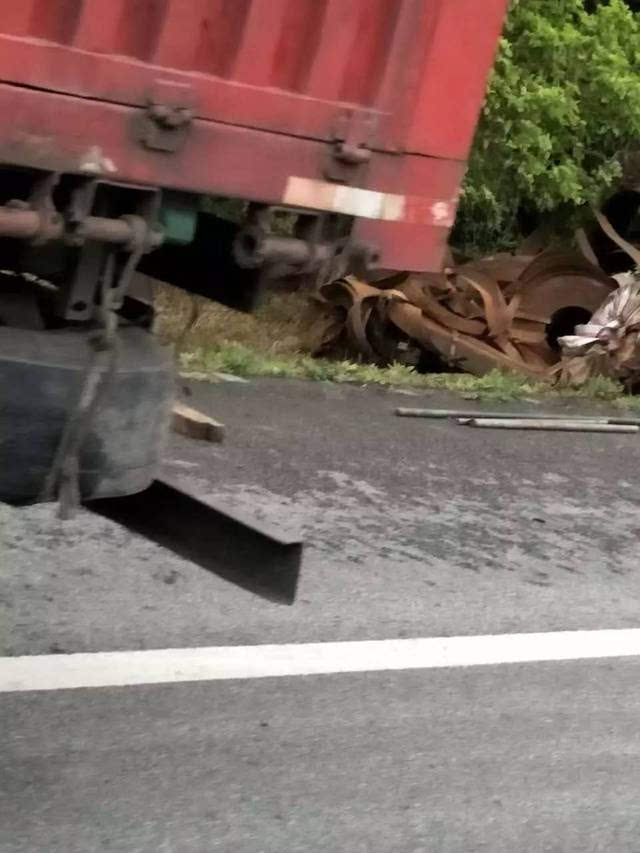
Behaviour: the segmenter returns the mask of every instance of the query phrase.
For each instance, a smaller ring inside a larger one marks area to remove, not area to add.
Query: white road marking
[[[0,658],[0,692],[35,691],[257,678],[478,666],[640,656],[640,629],[626,629],[438,638],[425,638],[376,641],[165,649],[141,651],[10,657]]]

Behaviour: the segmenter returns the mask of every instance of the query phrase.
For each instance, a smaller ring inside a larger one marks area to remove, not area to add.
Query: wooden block
[[[204,414],[192,408],[181,403],[175,403],[173,408],[172,421],[172,431],[194,439],[216,443],[221,443],[224,438],[224,425],[216,421]]]

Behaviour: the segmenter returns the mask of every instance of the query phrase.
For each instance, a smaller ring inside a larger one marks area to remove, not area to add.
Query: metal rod
[[[236,259],[241,266],[250,268],[266,263],[285,263],[295,265],[303,265],[312,262],[319,263],[325,261],[331,257],[334,250],[333,245],[324,243],[312,245],[308,242],[298,238],[263,235],[259,228],[249,226],[242,231],[235,240],[234,251]]]
[[[121,244],[128,243],[131,239],[133,235],[132,229],[127,221],[119,219],[111,219],[104,217],[96,217],[90,216],[80,223],[76,233],[80,236],[101,242],[105,242],[115,244]]]
[[[60,239],[67,235],[67,226],[62,216],[58,213],[44,214],[34,210],[23,210],[0,205],[0,236],[22,239],[33,239],[44,234],[47,240]],[[78,236],[82,238],[115,244],[129,244],[136,235],[132,226],[126,219],[89,216],[81,222],[76,230],[70,236]],[[162,240],[162,233],[153,231],[149,236],[150,246],[158,245]]]
[[[4,207],[0,207],[0,235],[4,237],[21,238],[29,239],[35,237],[39,232],[41,228],[41,217],[36,211],[30,210],[23,210]],[[61,221],[61,230],[63,225]]]
[[[436,409],[425,409],[400,407],[395,410],[396,416],[435,419],[460,418],[478,418],[503,419],[522,418],[530,420],[556,420],[561,421],[566,420],[590,423],[600,423],[617,425],[640,426],[640,418],[609,416],[590,416],[559,414],[494,412]]]
[[[458,424],[480,428],[519,430],[543,430],[573,432],[619,433],[632,434],[640,432],[640,427],[636,425],[611,424],[604,422],[573,420],[512,418],[458,418]]]

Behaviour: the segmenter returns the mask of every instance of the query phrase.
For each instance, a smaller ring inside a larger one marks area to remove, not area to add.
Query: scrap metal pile
[[[574,334],[560,338],[563,353],[560,376],[571,385],[580,385],[593,376],[605,376],[621,381],[629,386],[635,386],[640,378],[640,281],[630,280],[610,295],[604,303],[593,315],[588,323],[576,326]]]
[[[307,344],[314,355],[342,352],[382,365],[400,361],[412,363],[428,353],[441,364],[482,376],[493,369],[514,370],[537,378],[557,372],[562,350],[558,339],[573,332],[577,325],[586,322],[617,290],[618,282],[579,253],[546,252],[535,256],[502,254],[453,267],[438,274],[399,274],[371,285],[351,277],[324,284],[315,295],[317,311]],[[637,313],[637,334],[640,338],[640,309]]]

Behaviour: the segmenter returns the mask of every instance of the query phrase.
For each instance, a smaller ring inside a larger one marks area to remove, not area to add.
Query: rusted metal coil
[[[405,338],[422,348],[437,353],[444,362],[480,376],[495,368],[519,371],[537,377],[545,375],[558,362],[559,354],[550,333],[554,320],[567,310],[577,309],[588,315],[594,312],[617,286],[616,281],[578,253],[546,252],[534,257],[501,255],[447,269],[441,274],[407,274],[402,281],[395,275],[390,288],[383,280],[374,287],[350,276],[319,288],[317,297],[322,306],[322,313],[312,331],[314,352],[327,352],[339,341],[345,342],[359,354],[376,363],[388,363],[396,358],[396,345]]]

